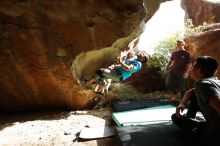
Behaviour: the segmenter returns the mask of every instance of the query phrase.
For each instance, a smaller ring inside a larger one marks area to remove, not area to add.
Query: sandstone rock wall
[[[217,22],[220,22],[220,3],[218,2],[212,2],[205,0],[181,0],[181,4],[183,8],[185,11],[185,19],[192,19],[192,24],[193,22],[194,26],[203,25],[205,21],[206,25],[206,30],[205,32],[198,35],[185,38],[186,45],[190,52],[193,58],[195,58],[202,55],[209,55],[215,57],[220,63],[220,39],[219,41],[220,35],[220,23]],[[220,71],[218,71],[217,76],[220,77]]]
[[[213,23],[220,22],[220,3],[218,2],[213,3],[206,0],[181,0],[181,4],[183,9],[184,9],[185,13],[185,20],[190,19],[192,19],[193,24],[196,26],[203,24],[205,22],[209,24]]]
[[[131,34],[133,30],[137,27],[145,15],[145,11],[141,0],[124,0],[120,1],[114,0],[84,0],[64,1],[56,0],[52,1],[38,0],[21,0],[23,1],[12,0],[2,1],[0,3],[0,81],[0,108],[4,110],[29,110],[49,108],[63,108],[78,109],[87,107],[92,102],[95,96],[93,92],[83,89],[76,79],[72,76],[71,67],[72,62],[80,53],[84,53],[91,50],[98,50],[104,47],[110,46],[119,38],[125,37]],[[88,68],[93,66],[95,64],[91,64]]]
[[[209,30],[200,34],[200,35],[188,37],[184,40],[186,43],[186,47],[190,52],[193,58],[195,58],[199,56],[208,55],[213,57],[217,59],[220,64],[220,29],[215,29],[213,30]],[[218,71],[216,75],[220,78],[220,69],[218,69]]]
[[[89,107],[93,105],[96,96],[92,91],[84,89],[79,82],[81,78],[90,79],[97,68],[109,65],[117,53],[126,47],[130,41],[139,36],[143,30],[139,23],[147,22],[159,8],[161,2],[165,2],[166,0],[85,0],[64,1],[56,0],[51,1],[41,0],[1,0],[0,3],[0,109],[13,111],[18,110],[24,110],[28,111],[38,109],[59,108],[80,109]],[[186,12],[186,17],[193,19],[194,24],[200,24],[205,21],[210,23],[219,20],[219,9],[218,5],[203,5],[203,1],[191,0],[193,1],[182,0],[183,6]],[[219,48],[219,32],[212,29],[210,37],[208,32],[204,37],[197,37],[191,41],[191,45],[198,46],[192,50],[196,50],[195,56],[199,54],[204,54],[212,52],[218,58]],[[208,39],[206,46],[200,44],[204,38]],[[209,37],[213,38],[210,41]],[[213,44],[213,46],[208,45]]]

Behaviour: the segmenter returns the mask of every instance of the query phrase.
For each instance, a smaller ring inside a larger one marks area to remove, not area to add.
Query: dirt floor
[[[103,107],[101,106],[95,109],[86,111],[69,111],[71,112],[63,111],[59,111],[31,113],[27,113],[8,115],[0,115],[0,146],[118,146],[118,145],[114,136],[108,138],[92,140],[82,140],[77,138],[81,129],[87,127],[100,127],[113,125],[115,124],[112,120],[111,116],[112,112],[110,104]],[[160,96],[160,94],[157,95]]]

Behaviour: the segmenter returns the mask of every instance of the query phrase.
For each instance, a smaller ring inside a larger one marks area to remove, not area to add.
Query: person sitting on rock
[[[197,137],[199,141],[204,140],[204,144],[207,146],[220,146],[219,140],[220,132],[220,81],[215,75],[218,67],[218,63],[216,59],[212,57],[208,56],[199,56],[195,61],[190,70],[190,77],[196,81],[193,88],[187,91],[183,98],[180,102],[176,109],[176,113],[171,116],[173,123],[183,130],[196,138]],[[200,111],[204,117],[205,120],[202,121],[195,118],[198,111]],[[181,115],[181,111],[185,108],[185,106],[188,101],[190,102],[186,115]]]

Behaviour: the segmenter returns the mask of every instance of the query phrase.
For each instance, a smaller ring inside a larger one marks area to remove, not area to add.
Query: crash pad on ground
[[[134,110],[121,112],[114,112],[112,113],[112,117],[115,122],[118,126],[125,126],[144,125],[152,123],[159,123],[164,122],[171,121],[171,115],[176,112],[175,111],[176,107],[171,105],[166,105],[162,106],[159,106],[148,108]]]
[[[157,124],[152,124],[141,126],[127,126],[125,127],[121,126],[117,126],[116,129],[116,138],[119,144],[119,145],[124,146],[201,146],[201,138],[197,137],[194,137],[191,135],[182,131],[171,122],[166,122]]]
[[[169,99],[165,98],[156,98],[154,99],[138,99],[118,101],[113,101],[112,103],[112,107],[114,112],[119,112],[133,110],[137,109],[153,107],[165,105],[169,105],[176,106],[178,105],[178,101],[173,101]]]

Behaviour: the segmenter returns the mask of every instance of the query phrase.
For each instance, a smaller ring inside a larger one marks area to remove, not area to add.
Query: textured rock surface
[[[193,58],[195,58],[202,55],[207,55],[215,57],[218,61],[219,63],[220,61],[220,29],[216,29],[212,30],[209,30],[197,36],[194,36],[186,38],[185,39],[187,49],[189,50],[192,55]],[[220,77],[220,71],[218,68],[217,76]]]
[[[203,22],[209,23],[213,23],[220,22],[220,2],[215,2],[215,3],[207,1],[208,0],[181,0],[181,4],[185,12],[185,19],[192,19],[193,24],[196,26],[197,26],[204,23]]]
[[[29,1],[25,0],[11,0],[3,1],[0,1],[0,109],[5,110],[29,110],[49,108],[59,108],[80,109],[92,106],[96,101],[97,97],[91,90],[84,90],[79,82],[82,79],[90,79],[97,68],[109,65],[117,53],[128,45],[128,43],[141,34],[143,30],[140,26],[141,21],[147,22],[159,8],[161,2],[164,2],[168,0],[123,0],[119,1],[115,0],[85,0],[63,1],[56,0],[52,2],[43,0],[33,0]],[[202,3],[197,3],[193,0],[191,5],[201,5],[193,17],[197,24],[204,21],[208,22],[209,15],[199,18],[199,12],[203,14],[203,7]],[[204,9],[207,14],[216,14],[215,19],[218,20],[217,10],[218,8],[215,4],[212,11]],[[192,8],[194,11],[194,7],[186,7],[187,14],[191,14]],[[184,2],[188,5],[188,1],[181,0]]]
[[[62,1],[56,0],[52,2],[43,0],[33,1],[25,1],[9,0],[7,1],[0,1],[0,79],[0,108],[10,110],[27,110],[53,107],[54,108],[65,108],[78,109],[86,107],[93,101],[95,95],[92,92],[84,90],[78,83],[76,78],[73,78],[72,73],[70,68],[73,61],[79,55],[91,50],[97,50],[109,46],[119,38],[125,37],[131,34],[139,24],[145,15],[145,11],[141,0],[124,0],[120,1],[112,0],[93,0],[87,1],[83,0],[67,1]],[[87,62],[86,58],[77,58],[83,62]],[[97,62],[102,62],[102,59],[97,59]],[[121,46],[116,43],[114,47]],[[93,63],[86,67],[92,67]],[[106,59],[110,56],[104,56]],[[77,64],[79,67],[81,64]]]

